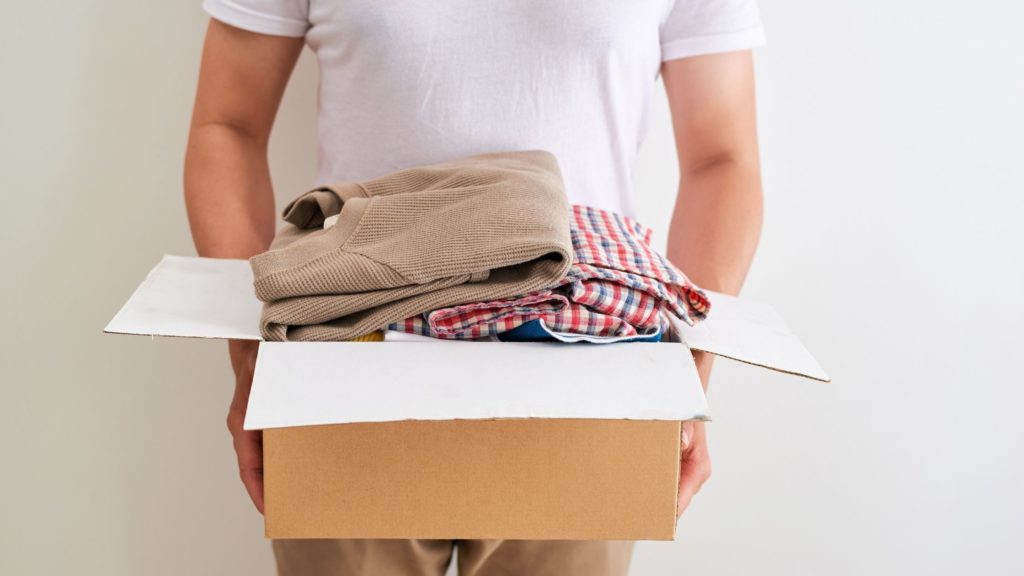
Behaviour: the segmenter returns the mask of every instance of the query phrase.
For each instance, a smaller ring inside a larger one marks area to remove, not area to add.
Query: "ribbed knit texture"
[[[265,303],[260,327],[265,340],[349,340],[410,316],[456,304],[512,297],[555,285],[565,277],[573,258],[567,204],[557,159],[544,149],[473,155],[444,163],[410,168],[364,182],[340,184],[307,192],[287,206],[283,215],[290,224],[277,235],[268,252],[251,258],[256,296]],[[336,225],[323,230],[324,219],[338,214]]]

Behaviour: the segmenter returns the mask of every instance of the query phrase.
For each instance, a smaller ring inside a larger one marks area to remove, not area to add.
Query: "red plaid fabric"
[[[632,336],[650,333],[665,327],[661,312],[666,310],[691,325],[704,318],[710,308],[706,295],[689,281],[686,276],[650,246],[651,230],[631,218],[587,206],[573,205],[570,226],[575,260],[565,279],[555,287],[512,299],[460,305],[437,310],[390,325],[389,329],[442,338],[466,339],[484,337],[510,330],[539,317],[553,331],[598,336]]]

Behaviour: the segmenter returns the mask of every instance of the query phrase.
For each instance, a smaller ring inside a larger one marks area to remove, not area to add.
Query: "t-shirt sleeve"
[[[764,44],[765,38],[756,0],[676,0],[660,29],[661,61],[705,54],[749,49]]]
[[[235,27],[254,32],[273,35],[296,37],[303,37],[310,27],[308,16],[309,0],[203,0],[203,9],[213,18]]]

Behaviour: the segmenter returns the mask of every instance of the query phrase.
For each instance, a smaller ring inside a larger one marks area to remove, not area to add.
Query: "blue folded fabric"
[[[596,344],[606,344],[624,342],[659,342],[662,338],[662,327],[657,327],[654,332],[630,336],[597,336],[582,334],[551,331],[541,319],[536,319],[525,323],[513,329],[498,334],[498,340],[505,342],[552,342],[556,341],[570,343],[582,342]]]

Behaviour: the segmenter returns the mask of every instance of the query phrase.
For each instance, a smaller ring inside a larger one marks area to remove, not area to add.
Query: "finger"
[[[693,494],[691,491],[686,493],[680,492],[677,501],[676,519],[679,520],[692,500]]]
[[[684,511],[709,477],[708,469],[699,462],[690,462],[684,461],[681,469],[678,495],[677,500],[677,519]]]
[[[703,477],[700,476],[691,469],[684,466],[681,472],[677,502],[677,507],[676,516],[678,520],[689,505],[695,495],[699,490],[704,481]]]
[[[693,422],[684,422],[683,446],[680,455],[680,472],[677,497],[677,520],[689,505],[694,496],[710,476],[710,462],[707,451],[703,425]],[[688,434],[689,438],[684,437]]]
[[[260,431],[239,431],[235,436],[235,448],[237,455],[240,477],[253,503],[259,512],[263,514],[264,508],[262,438]]]
[[[241,478],[253,504],[261,515],[264,513],[263,476],[262,470],[252,469],[246,469],[241,471]]]

